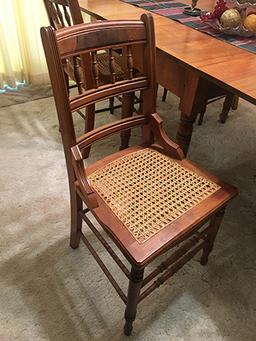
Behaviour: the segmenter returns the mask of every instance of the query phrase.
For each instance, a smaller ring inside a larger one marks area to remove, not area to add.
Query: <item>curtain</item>
[[[42,0],[0,0],[0,89],[7,85],[11,87],[16,87],[17,82],[25,82],[33,85],[49,83],[48,73],[41,41],[40,32],[40,27],[49,25],[45,9]]]

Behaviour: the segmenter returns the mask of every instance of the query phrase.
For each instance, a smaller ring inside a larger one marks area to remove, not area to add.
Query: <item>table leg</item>
[[[185,157],[186,156],[188,151],[192,135],[193,131],[193,125],[195,121],[195,118],[190,116],[188,116],[183,112],[181,112],[181,116],[179,125],[176,136],[176,140],[178,144],[182,149],[184,153]]]
[[[207,100],[208,85],[209,83],[200,77],[197,73],[192,70],[187,70],[186,75],[183,94],[181,95],[180,106],[181,114],[179,126],[177,132],[176,139],[178,143],[182,149],[185,155],[187,154],[189,147],[193,131],[193,125],[198,115],[203,109]]]

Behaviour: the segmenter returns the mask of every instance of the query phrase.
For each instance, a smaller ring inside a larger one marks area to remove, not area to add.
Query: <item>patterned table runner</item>
[[[121,0],[125,2],[139,7],[152,12],[169,18],[175,20],[179,22],[202,32],[206,33],[219,39],[251,52],[256,53],[256,37],[250,38],[236,36],[232,36],[217,32],[216,30],[201,21],[200,17],[194,17],[187,15],[183,13],[183,9],[188,6],[187,4],[176,2],[173,0]]]

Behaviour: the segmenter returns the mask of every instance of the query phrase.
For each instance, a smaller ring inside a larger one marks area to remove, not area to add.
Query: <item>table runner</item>
[[[176,2],[173,0],[121,0],[125,2],[139,7],[152,12],[177,21],[185,25],[193,28],[197,30],[208,34],[233,45],[251,52],[256,53],[256,37],[250,38],[229,35],[217,32],[216,30],[201,21],[200,17],[194,17],[187,15],[183,13],[183,9],[188,6],[187,4]]]

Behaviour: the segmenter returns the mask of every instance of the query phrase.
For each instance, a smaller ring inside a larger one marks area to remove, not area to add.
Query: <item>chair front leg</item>
[[[215,239],[216,237],[221,223],[225,212],[225,208],[221,208],[211,219],[211,221],[210,223],[211,227],[209,232],[207,235],[207,243],[205,247],[203,249],[203,253],[200,260],[201,265],[206,265],[208,261],[209,254],[210,254],[213,248]]]
[[[137,310],[137,306],[141,287],[144,273],[144,268],[138,268],[134,266],[133,265],[130,274],[129,289],[128,287],[127,303],[125,313],[125,317],[124,334],[128,336],[131,334],[133,327],[133,323],[135,319]]]

